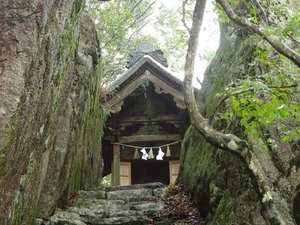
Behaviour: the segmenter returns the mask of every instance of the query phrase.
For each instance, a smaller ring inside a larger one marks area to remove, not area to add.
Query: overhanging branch
[[[300,68],[300,56],[297,52],[292,49],[287,45],[281,42],[274,36],[268,36],[265,31],[265,27],[260,26],[253,23],[249,21],[244,18],[240,17],[234,12],[229,3],[225,0],[216,0],[217,3],[219,3],[229,18],[237,24],[246,27],[263,38],[264,39],[277,51],[285,56],[289,59],[296,65]]]
[[[191,34],[191,30],[187,24],[186,21],[186,11],[185,7],[187,3],[188,0],[184,0],[182,3],[182,21],[184,26],[187,30],[189,34]]]
[[[215,115],[223,103],[229,98],[233,96],[235,96],[249,92],[253,91],[254,89],[252,88],[251,88],[244,90],[240,90],[233,92],[230,93],[226,95],[219,101],[218,105],[217,105],[209,118],[209,122],[211,122],[213,119]]]
[[[209,123],[211,123],[211,122],[215,116],[217,112],[223,103],[229,98],[233,96],[237,96],[248,92],[253,92],[255,88],[251,87],[244,90],[238,90],[227,94],[221,98],[218,104],[213,111],[210,117],[209,118]],[[295,88],[299,86],[299,84],[295,83],[297,84],[285,85],[280,86],[274,85],[268,85],[268,88],[275,89],[286,89]]]
[[[195,62],[196,58],[199,39],[199,34],[201,27],[203,19],[205,8],[206,0],[197,0],[194,11],[192,28],[190,33],[190,37],[188,45],[188,49],[186,57],[185,67],[184,90],[185,100],[190,116],[191,120],[191,124],[213,145],[219,148],[232,152],[245,160],[247,156],[247,142],[243,140],[232,134],[225,134],[218,131],[212,128],[208,120],[202,116],[198,109],[195,98],[193,90],[193,86],[192,82],[194,73]]]
[[[251,0],[251,1],[253,4],[257,12],[258,18],[259,16],[260,22],[264,25],[262,26],[267,26],[269,22],[268,23],[268,19],[265,13],[263,8],[260,3],[256,0]]]

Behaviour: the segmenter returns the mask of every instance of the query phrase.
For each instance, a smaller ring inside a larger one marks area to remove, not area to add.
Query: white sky
[[[201,81],[203,80],[203,75],[207,66],[208,66],[208,63],[200,59],[204,56],[205,52],[214,51],[216,51],[219,45],[220,34],[219,25],[217,21],[217,16],[215,12],[214,11],[214,7],[212,3],[212,0],[208,0],[207,2],[206,11],[204,17],[204,19],[200,33],[199,45],[198,49],[200,58],[199,60],[201,62],[197,64],[196,73]]]
[[[217,20],[217,16],[214,11],[214,7],[212,3],[215,0],[207,0],[205,13],[201,31],[200,32],[198,51],[199,58],[196,62],[195,75],[194,84],[196,87],[200,87],[200,84],[196,80],[197,76],[200,81],[203,81],[203,76],[206,68],[210,62],[205,61],[203,58],[206,52],[212,52],[216,51],[219,45],[219,26]],[[157,12],[159,12],[161,4],[169,8],[174,8],[174,12],[180,8],[181,8],[183,0],[157,0],[154,6]],[[143,28],[143,33],[147,35],[147,33],[151,34],[155,33],[154,23],[149,23]],[[184,64],[185,59],[185,55],[182,55],[182,59],[178,59],[178,63]],[[183,79],[184,73],[183,71],[178,73],[178,78]]]
[[[220,37],[219,26],[217,20],[217,16],[214,11],[213,0],[207,0],[205,13],[201,31],[200,32],[198,51],[199,51],[199,60],[197,60],[195,71],[195,77],[194,86],[200,87],[199,83],[196,80],[197,76],[201,82],[203,79],[203,75],[207,66],[208,66],[208,62],[203,59],[205,53],[207,52],[216,51],[219,45],[219,35]],[[183,0],[157,0],[157,6],[162,4],[175,9],[181,6]],[[179,78],[183,79],[183,72],[178,75]]]

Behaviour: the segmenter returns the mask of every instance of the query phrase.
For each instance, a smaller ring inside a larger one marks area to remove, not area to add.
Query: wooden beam
[[[150,119],[144,116],[136,116],[120,118],[120,123],[135,123],[152,122],[162,122],[177,121],[181,121],[180,115],[174,114],[170,114],[172,115],[163,115],[158,117],[152,118],[150,118]]]
[[[148,73],[145,72],[144,74],[133,81],[128,85],[124,88],[116,93],[116,95],[111,99],[105,103],[105,107],[110,108],[117,104],[125,98],[130,94],[140,85],[147,79]]]
[[[121,143],[125,143],[142,142],[161,141],[176,141],[181,139],[181,138],[180,134],[163,134],[161,135],[140,135],[122,136],[119,139],[120,144]]]
[[[144,82],[144,80],[148,79],[155,84],[155,85],[163,90],[163,92],[171,95],[176,99],[178,99],[184,102],[184,98],[183,93],[177,90],[155,75],[146,70],[143,75],[142,75],[138,77],[128,85],[124,88],[118,91],[115,96],[106,102],[105,105],[108,109],[118,104],[131,93],[140,85]]]
[[[113,147],[113,173],[114,171],[113,178],[113,185],[116,186],[120,186],[120,145],[118,144],[114,144]]]
[[[169,94],[176,98],[181,100],[184,101],[184,97],[183,93],[175,89],[171,86],[170,85],[165,83],[165,82],[158,77],[151,73],[149,77],[149,80],[153,82],[155,85],[156,86],[162,89],[163,89],[164,92]]]

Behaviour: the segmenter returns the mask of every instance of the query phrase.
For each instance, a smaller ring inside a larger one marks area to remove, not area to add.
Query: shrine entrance
[[[106,154],[104,158],[105,162],[104,172],[107,174],[111,172],[112,174],[112,184],[124,186],[124,185],[139,184],[154,182],[160,182],[167,185],[171,183],[175,183],[176,179],[178,175],[180,163],[179,159],[180,147],[181,142],[173,142],[161,147],[152,147],[145,151],[148,156],[147,160],[143,159],[143,154],[141,151],[146,148],[139,147],[139,151],[137,146],[133,147],[132,145],[120,144],[113,144],[115,150],[106,150],[105,152],[113,153],[109,156]],[[166,153],[161,159],[158,159],[159,151]],[[151,154],[156,157],[151,158]],[[106,166],[109,165],[110,169]]]
[[[139,184],[156,182],[160,182],[167,185],[171,183],[175,183],[176,179],[178,175],[179,167],[179,160],[171,161],[145,161],[137,160],[139,161],[125,162],[120,162],[120,186],[135,184]]]
[[[128,65],[128,71],[106,88],[105,92],[105,96],[102,100],[102,104],[111,112],[105,124],[103,143],[103,147],[104,169],[103,176],[112,173],[113,185],[121,185],[138,184],[152,182],[161,182],[165,184],[174,183],[178,174],[181,143],[185,132],[190,123],[189,116],[184,103],[183,88],[182,81],[173,75],[171,71],[167,69],[167,62],[161,51],[153,49],[155,48],[148,44],[140,45],[136,52],[131,54],[131,60]]]
[[[170,183],[169,170],[169,165],[168,161],[159,161],[157,160],[144,162],[146,161],[142,160],[138,161],[132,162],[132,167],[131,165],[132,171],[131,170],[132,176],[132,184],[139,184],[153,182],[160,182],[167,185]]]

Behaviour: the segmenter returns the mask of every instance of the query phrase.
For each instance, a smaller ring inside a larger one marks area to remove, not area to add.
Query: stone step
[[[104,198],[112,199],[116,199],[116,196],[119,196],[121,198],[127,198],[138,196],[136,197],[145,196],[161,196],[165,187],[166,186],[161,183],[156,182],[156,183],[139,184],[124,186],[114,186],[105,188],[105,190],[82,190],[78,192],[79,197],[84,198],[89,198],[106,199]]]
[[[120,225],[136,225],[149,224],[149,218],[145,216],[124,216],[122,217],[116,217],[106,218],[101,220],[97,222],[97,225],[113,225],[111,224]]]
[[[163,194],[165,186],[160,183],[151,183],[149,184],[135,185],[116,187],[110,187],[103,190],[99,190],[79,191],[77,200],[72,205],[72,206],[64,210],[57,209],[53,216],[47,221],[43,221],[43,224],[48,225],[81,225],[85,224],[96,225],[105,224],[109,225],[116,224],[149,224],[150,219],[153,217],[158,217],[162,212],[165,204],[160,200],[160,196]]]

